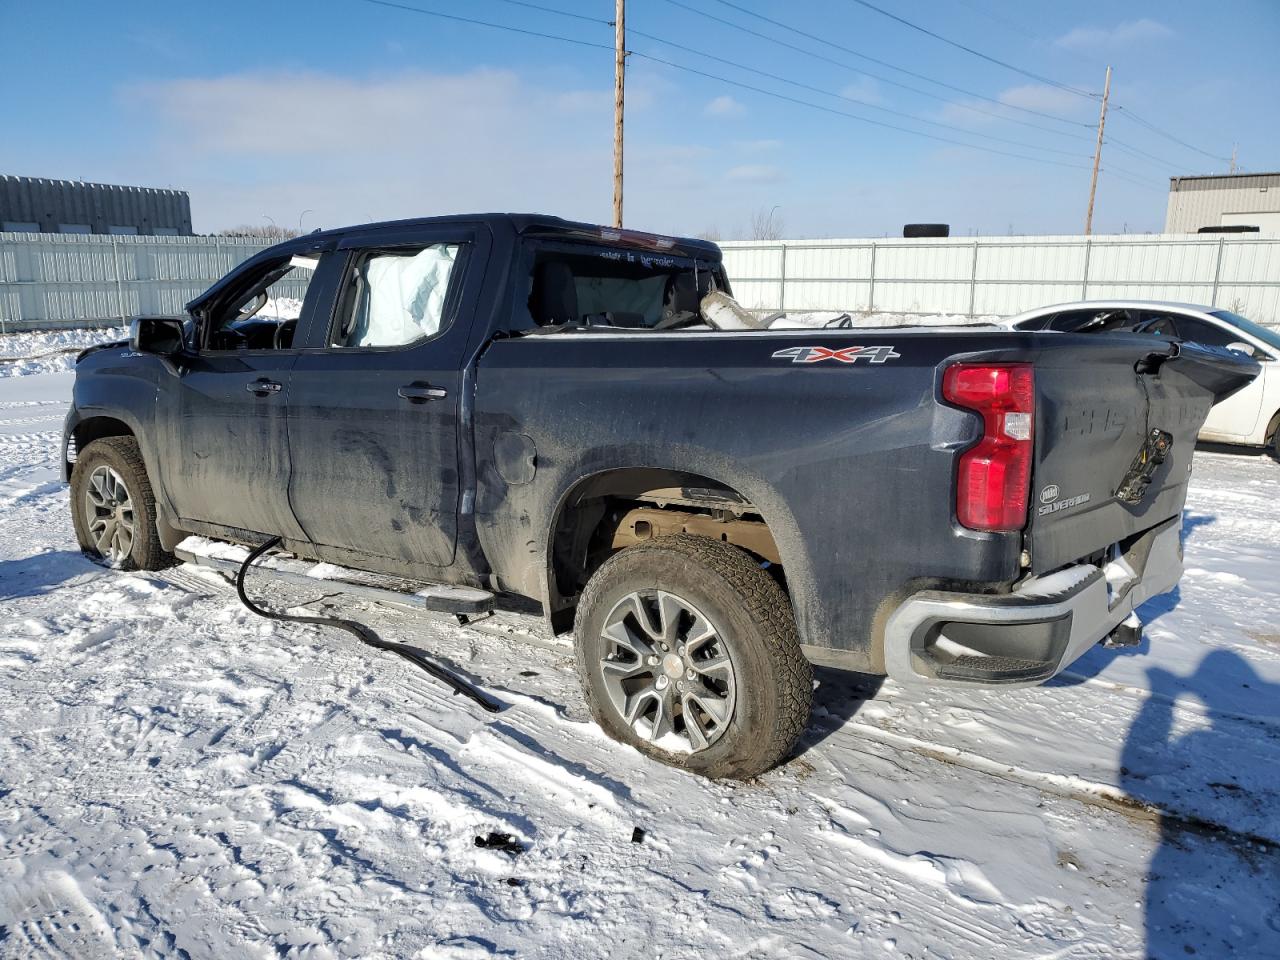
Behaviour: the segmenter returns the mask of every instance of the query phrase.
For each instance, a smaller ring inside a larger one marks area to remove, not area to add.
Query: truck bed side
[[[1005,585],[1017,577],[1021,535],[978,533],[961,528],[954,519],[954,453],[976,440],[979,426],[968,413],[936,403],[937,369],[947,358],[990,348],[992,334],[890,331],[714,333],[581,333],[506,339],[491,344],[479,360],[475,422],[479,491],[475,513],[481,543],[503,587],[547,600],[545,587],[558,514],[582,481],[607,472],[649,467],[692,474],[732,489],[757,507],[777,543],[804,642],[846,652],[852,666],[877,669],[870,639],[878,605],[910,580]],[[814,345],[838,351],[853,346],[893,348],[882,362],[798,362],[777,352]],[[531,467],[527,482],[512,483],[512,467],[501,462],[511,447],[525,450]],[[1022,358],[1033,345],[1033,335],[999,335],[1010,358]]]

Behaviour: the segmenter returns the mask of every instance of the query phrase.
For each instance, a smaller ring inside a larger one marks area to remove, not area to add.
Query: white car
[[[1251,384],[1214,406],[1199,434],[1201,440],[1277,449],[1280,437],[1280,330],[1264,327],[1228,310],[1191,304],[1132,300],[1102,300],[1074,302],[1041,307],[997,322],[1007,329],[1070,332],[1128,332],[1163,336],[1244,352],[1263,363],[1261,373]]]

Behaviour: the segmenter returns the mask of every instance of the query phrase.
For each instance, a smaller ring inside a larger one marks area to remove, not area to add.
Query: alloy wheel
[[[136,523],[131,495],[122,477],[110,466],[102,465],[94,469],[85,488],[85,511],[88,533],[99,553],[114,566],[122,564],[131,554],[136,533]]]
[[[639,736],[660,747],[677,752],[696,752],[708,748],[724,734],[732,717],[736,698],[736,677],[733,662],[719,628],[690,602],[667,591],[636,591],[622,598],[611,610],[602,629],[600,666],[608,698],[623,720]]]

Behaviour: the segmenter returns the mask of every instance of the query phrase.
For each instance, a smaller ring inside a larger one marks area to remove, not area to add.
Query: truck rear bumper
[[[1177,516],[1113,548],[1106,564],[1083,563],[1020,583],[1011,594],[989,595],[932,590],[911,594],[887,620],[884,638],[885,668],[890,678],[907,685],[1031,686],[1049,680],[1110,633],[1143,602],[1176,586],[1182,573],[1181,518]]]

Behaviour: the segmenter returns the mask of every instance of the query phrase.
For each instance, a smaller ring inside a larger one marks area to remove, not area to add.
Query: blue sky
[[[482,210],[531,210],[605,222],[611,211],[612,52],[435,18],[358,0],[192,3],[28,3],[0,0],[7,78],[0,108],[0,173],[187,188],[197,231],[271,220],[308,229],[374,219]],[[847,0],[628,0],[628,27],[699,51],[704,57],[631,34],[629,48],[720,77],[713,79],[633,56],[628,75],[626,223],[638,229],[742,237],[755,211],[772,209],[794,238],[896,235],[905,221],[948,221],[956,234],[1077,233],[1082,228],[1098,103],[966,53]],[[872,0],[892,13],[1058,84],[1100,93],[1106,63],[1115,66],[1112,101],[1204,153],[1169,140],[1117,110],[1110,114],[1094,232],[1160,230],[1170,175],[1225,171],[1234,143],[1245,170],[1279,170],[1280,1],[1014,2],[1007,0]],[[403,0],[408,5],[612,46],[612,0],[535,0],[591,20],[557,16],[504,0]],[[852,119],[841,112],[1029,158],[980,151]],[[853,56],[852,50],[967,91],[962,93]],[[696,9],[801,48],[799,52],[698,14]],[[822,105],[835,114],[766,95],[727,80]],[[754,12],[847,49],[841,50],[753,17]]]

